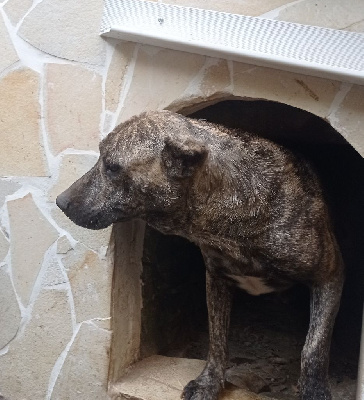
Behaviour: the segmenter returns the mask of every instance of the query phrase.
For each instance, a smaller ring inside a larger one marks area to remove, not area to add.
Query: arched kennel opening
[[[205,106],[201,104],[197,106],[198,110],[183,110],[183,114],[232,127],[254,132],[301,153],[313,163],[321,179],[332,214],[338,239],[347,268],[347,275],[342,302],[334,332],[330,370],[335,396],[341,399],[351,399],[354,395],[359,352],[363,290],[364,236],[361,231],[364,224],[364,186],[362,178],[364,171],[364,162],[361,156],[324,120],[308,112],[283,104],[262,100],[250,101],[239,99],[229,99]],[[125,253],[125,227],[115,229],[115,264],[113,296],[114,329],[110,370],[111,381],[116,381],[124,369],[119,358],[125,357],[131,362],[157,354],[166,356],[205,359],[208,345],[207,318],[205,295],[205,273],[202,258],[198,248],[184,239],[172,236],[165,236],[149,227],[145,227],[144,241],[140,235],[142,225],[128,225],[129,236],[139,251],[140,260]],[[235,296],[230,335],[230,382],[247,387],[277,399],[293,399],[300,366],[300,354],[307,330],[309,313],[309,294],[306,288],[297,286],[286,292],[253,297],[241,292]],[[125,290],[125,271],[133,277],[129,289]],[[126,310],[131,313],[131,319],[119,315]],[[124,325],[127,320],[130,328],[126,335]],[[135,289],[140,295],[136,301],[133,295]],[[132,310],[142,309],[136,318]]]

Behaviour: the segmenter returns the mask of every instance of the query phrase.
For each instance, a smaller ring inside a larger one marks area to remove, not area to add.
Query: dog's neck
[[[282,159],[286,155],[282,152],[272,151],[270,142],[259,142],[258,148],[255,138],[249,134],[244,134],[236,139],[229,138],[229,149],[225,148],[225,141],[217,140],[212,136],[203,140],[207,143],[209,153],[204,163],[186,183],[180,195],[180,203],[176,205],[175,210],[171,210],[167,213],[154,216],[147,222],[161,231],[165,233],[183,236],[199,244],[205,240],[228,241],[239,241],[256,236],[267,229],[270,222],[266,220],[272,215],[272,208],[276,207],[275,202],[276,193],[281,189],[284,173]]]
[[[266,228],[266,207],[269,207],[271,192],[270,184],[263,179],[258,179],[253,168],[245,168],[241,161],[233,167],[226,168],[226,164],[232,160],[223,160],[215,156],[209,158],[201,169],[197,172],[192,181],[186,183],[185,192],[180,201],[185,203],[183,214],[179,213],[180,208],[176,207],[176,211],[167,214],[153,215],[147,222],[163,233],[182,236],[200,245],[213,242],[220,243],[224,242],[228,244],[244,237],[256,236],[261,231]],[[235,176],[231,176],[232,170]]]
[[[234,168],[229,167],[229,174],[226,173],[227,169],[224,164],[230,161],[222,160],[216,160],[212,166],[208,162],[205,168],[196,179],[194,184],[191,188],[192,193],[189,197],[191,201],[190,207],[193,209],[194,219],[197,228],[203,230],[207,229],[213,231],[219,232],[225,236],[230,236],[237,237],[237,232],[232,232],[236,230],[243,234],[249,235],[252,228],[255,232],[265,215],[271,193],[270,182],[258,178],[252,169],[248,168],[244,168],[244,165],[235,165]],[[233,169],[234,177],[230,176]]]

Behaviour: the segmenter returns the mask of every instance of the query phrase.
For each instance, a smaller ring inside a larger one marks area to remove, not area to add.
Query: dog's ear
[[[207,148],[200,142],[192,138],[183,139],[176,137],[167,137],[165,140],[165,145],[162,151],[162,161],[167,170],[168,175],[178,178],[186,178],[192,176],[199,166],[203,164],[207,156],[208,152]]]

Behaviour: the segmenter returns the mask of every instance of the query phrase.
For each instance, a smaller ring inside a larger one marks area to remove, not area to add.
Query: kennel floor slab
[[[153,400],[175,400],[180,399],[183,387],[191,380],[197,377],[203,368],[206,362],[200,360],[159,356],[152,356],[141,361],[135,364],[121,382],[113,386],[112,393],[113,398],[118,399]],[[224,390],[219,399],[220,400],[269,400],[267,397],[259,396],[241,389]]]

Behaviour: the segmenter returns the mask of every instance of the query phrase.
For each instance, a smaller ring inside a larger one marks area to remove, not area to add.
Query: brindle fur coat
[[[339,305],[343,279],[343,265],[319,182],[313,170],[307,162],[283,148],[260,137],[165,111],[144,113],[121,124],[103,140],[100,146],[100,158],[94,167],[57,198],[57,204],[76,224],[92,229],[105,228],[114,222],[140,218],[163,233],[183,236],[199,246],[204,257],[207,273],[207,299],[209,318],[210,343],[207,364],[201,375],[185,386],[182,396],[184,400],[216,400],[223,384],[228,354],[227,339],[233,288],[237,286],[254,295],[282,290],[297,282],[309,285],[311,292],[311,312],[310,325],[302,355],[300,386],[300,395],[302,400],[331,400],[328,379],[329,348],[334,321]]]

